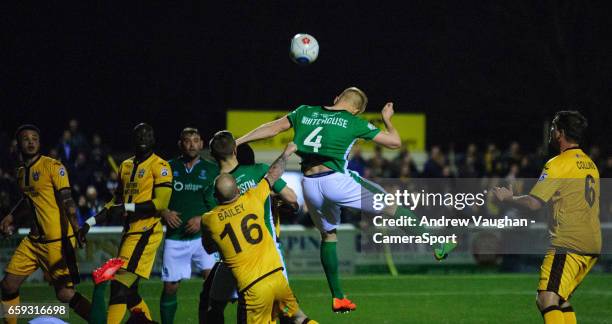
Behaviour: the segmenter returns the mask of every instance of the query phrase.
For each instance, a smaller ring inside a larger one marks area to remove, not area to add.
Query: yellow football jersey
[[[203,235],[210,235],[214,241],[224,261],[232,271],[237,281],[238,290],[242,290],[259,279],[282,267],[281,260],[270,232],[266,231],[264,205],[270,193],[270,185],[264,177],[257,185],[246,192],[235,201],[228,204],[221,204],[202,216]]]
[[[551,201],[553,216],[549,225],[552,245],[580,253],[593,254],[599,254],[601,250],[601,234],[599,217],[600,187],[599,172],[594,162],[579,148],[572,148],[565,151],[547,162],[541,175],[530,194],[544,202]]]
[[[60,239],[63,236],[68,236],[74,234],[66,214],[65,216],[57,193],[62,189],[70,187],[67,171],[63,165],[58,161],[49,157],[41,155],[28,166],[22,166],[17,171],[19,185],[25,196],[32,210],[34,216],[34,220],[30,234],[31,237],[45,241]]]
[[[118,189],[124,203],[139,203],[154,199],[154,188],[158,186],[163,186],[172,187],[172,171],[169,163],[155,154],[153,154],[145,160],[140,162],[133,157],[126,160],[121,163],[119,171],[120,177],[120,186]],[[129,224],[128,233],[148,231],[147,230],[155,226],[159,220],[158,216],[134,221]]]

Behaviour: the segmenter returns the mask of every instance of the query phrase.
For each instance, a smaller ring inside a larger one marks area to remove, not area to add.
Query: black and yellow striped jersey
[[[580,148],[572,148],[561,153],[547,162],[541,175],[530,194],[546,203],[551,201],[553,214],[549,226],[552,245],[580,253],[591,254],[600,254],[602,244],[599,215],[600,193],[600,181],[598,169],[593,161]]]
[[[247,191],[234,202],[218,205],[202,217],[203,235],[208,235],[215,243],[224,261],[231,270],[237,282],[238,289],[242,290],[257,280],[273,271],[283,267],[271,233],[267,230],[265,219],[266,215],[264,204],[268,201],[271,188],[265,177],[258,184]]]
[[[172,188],[172,171],[169,163],[155,154],[152,154],[143,161],[138,161],[133,157],[122,162],[119,169],[120,184],[115,199],[119,198],[122,199],[122,203],[139,203],[154,199],[154,188],[160,186],[164,186]],[[159,221],[159,217],[149,217],[129,223],[128,233],[133,232],[143,232],[155,226]]]
[[[60,239],[63,236],[68,236],[74,234],[66,214],[65,216],[59,200],[59,191],[70,187],[67,170],[59,161],[46,156],[41,155],[28,166],[21,166],[17,171],[19,185],[32,210],[34,221],[30,234],[32,237],[47,241]]]

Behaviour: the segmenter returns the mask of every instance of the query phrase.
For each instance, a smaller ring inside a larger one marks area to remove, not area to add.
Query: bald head
[[[221,173],[215,180],[215,195],[221,204],[222,203],[227,202],[233,200],[236,196],[240,194],[240,192],[237,186],[235,178],[231,174],[225,173]]]

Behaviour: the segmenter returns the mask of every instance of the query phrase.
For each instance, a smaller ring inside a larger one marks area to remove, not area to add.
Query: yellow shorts
[[[297,301],[282,271],[279,270],[258,281],[249,288],[241,292],[239,297],[238,314],[238,322],[243,323],[256,324],[263,323],[267,324],[274,323],[279,314],[283,314],[288,317],[292,317],[299,309]]]
[[[594,265],[597,261],[598,257],[594,255],[584,255],[562,251],[555,251],[554,249],[548,251],[541,266],[540,278],[538,291],[548,291],[556,293],[565,301],[569,299],[571,295]]]
[[[162,240],[163,234],[162,226],[159,221],[155,226],[145,232],[129,233],[123,235],[119,251],[119,255],[118,257],[124,260],[124,264],[122,268],[148,280],[152,269],[158,249]]]
[[[6,273],[22,276],[29,276],[40,267],[43,271],[48,281],[54,285],[64,285],[70,287],[79,282],[79,277],[74,248],[77,240],[73,237],[62,240],[58,240],[46,243],[37,241],[28,236],[23,238],[13,255],[6,269]]]

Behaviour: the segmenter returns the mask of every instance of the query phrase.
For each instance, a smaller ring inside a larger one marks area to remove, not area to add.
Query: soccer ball
[[[302,65],[306,65],[312,63],[317,59],[319,50],[319,45],[316,39],[312,36],[308,34],[297,34],[291,39],[290,53],[291,59],[296,63]]]

